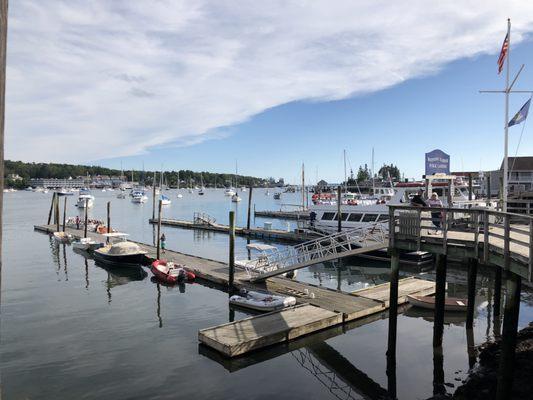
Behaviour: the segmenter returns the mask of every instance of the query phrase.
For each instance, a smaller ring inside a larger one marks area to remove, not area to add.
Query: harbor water
[[[228,305],[228,293],[202,282],[171,287],[158,284],[147,268],[132,271],[102,268],[67,245],[58,245],[49,236],[33,231],[33,225],[46,223],[52,193],[22,192],[4,194],[4,241],[1,316],[1,385],[3,399],[283,399],[377,399],[388,387],[386,368],[387,320],[385,315],[376,317],[364,324],[354,324],[313,335],[290,346],[277,346],[233,360],[224,360],[198,344],[198,330],[249,316],[243,312],[231,310]],[[446,314],[443,345],[444,359],[442,366],[433,365],[433,313],[409,308],[398,317],[398,336],[396,370],[397,395],[399,399],[426,399],[433,395],[434,368],[443,368],[446,392],[452,393],[467,376],[470,365],[464,314]],[[297,279],[330,288],[351,291],[388,281],[388,263],[349,258],[341,262],[315,265],[299,271]],[[176,190],[165,191],[173,203],[163,208],[163,217],[192,220],[194,211],[203,211],[226,225],[229,210],[235,210],[237,225],[245,226],[249,193],[239,193],[243,201],[234,204],[221,190],[207,190],[204,196],[182,190],[183,197],[178,199]],[[129,199],[116,199],[117,192],[95,192],[95,206],[90,211],[91,217],[105,219],[107,201],[111,201],[111,226],[142,242],[154,243],[156,229],[147,222],[152,215],[152,198],[144,204],[133,204]],[[227,234],[163,227],[169,249],[222,261],[228,259],[228,238]],[[492,269],[479,268],[473,340],[476,345],[493,339],[501,324],[492,314]],[[282,203],[297,204],[301,194],[283,194],[282,200],[275,200],[261,189],[253,189],[253,202],[257,210],[279,210]],[[449,264],[448,269],[448,295],[466,298],[466,275],[464,266]],[[533,319],[533,293],[527,285],[522,292],[520,328]],[[431,267],[402,267],[402,274],[435,279]],[[236,237],[236,259],[248,258],[246,238]],[[265,218],[251,221],[256,227],[272,221],[274,228],[287,229],[287,222]],[[75,207],[76,194],[67,198],[67,216],[81,215]],[[288,244],[268,243],[282,247]]]

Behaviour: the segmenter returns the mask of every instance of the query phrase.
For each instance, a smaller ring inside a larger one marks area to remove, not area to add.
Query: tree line
[[[6,180],[6,186],[11,187],[27,187],[31,178],[48,178],[67,179],[70,177],[74,178],[82,176],[121,176],[120,170],[98,166],[79,165],[55,163],[30,163],[19,161],[4,160],[4,172]],[[215,186],[219,187],[232,185],[245,186],[259,186],[272,185],[276,183],[272,178],[267,179],[249,176],[236,175],[227,173],[197,172],[190,170],[173,171],[165,171],[165,184],[174,187],[178,186],[178,173],[181,186],[190,184],[195,185],[199,185],[203,182],[204,186]],[[132,181],[132,175],[134,181],[149,184],[153,184],[154,173],[157,173],[156,181],[159,182],[159,171],[149,171],[132,170],[123,172],[125,181]],[[7,178],[12,174],[20,176],[23,180],[12,180]]]

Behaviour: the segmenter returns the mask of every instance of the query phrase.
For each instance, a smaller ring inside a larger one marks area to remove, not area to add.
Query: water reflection
[[[105,282],[107,296],[108,298],[108,303],[110,304],[112,300],[112,296],[111,289],[118,286],[124,285],[130,282],[135,281],[140,281],[144,279],[148,274],[141,266],[137,267],[111,267],[103,263],[96,261],[95,265],[100,268],[107,272],[107,278]]]

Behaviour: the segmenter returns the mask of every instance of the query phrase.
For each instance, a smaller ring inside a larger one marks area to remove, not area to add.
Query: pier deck
[[[256,211],[254,210],[254,217],[273,218],[279,219],[296,220],[310,220],[310,215],[309,211],[268,211],[270,210]]]

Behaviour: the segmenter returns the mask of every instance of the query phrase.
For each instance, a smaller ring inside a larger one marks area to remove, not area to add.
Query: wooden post
[[[494,313],[494,319],[499,318],[500,314],[501,306],[501,291],[502,273],[502,269],[498,267],[497,266],[495,271],[494,286],[494,302],[493,307]]]
[[[234,280],[235,258],[234,248],[235,242],[235,212],[230,210],[229,215],[229,278],[228,283],[230,296],[234,288]]]
[[[477,259],[472,258],[468,260],[468,292],[467,309],[467,313],[466,326],[467,330],[473,328],[473,324],[475,305],[476,282],[477,272]]]
[[[111,233],[111,215],[110,217],[111,209],[111,201],[108,201],[107,204],[107,233]],[[107,239],[107,243],[109,243],[110,239],[108,235]]]
[[[153,188],[152,193],[153,197],[152,204],[153,202],[152,222],[155,218],[156,200],[156,193],[155,178],[155,174],[154,172],[154,177]]]
[[[445,383],[445,375],[443,365],[443,350],[442,346],[434,346],[433,349],[433,392],[434,396],[446,394]]]
[[[6,55],[8,12],[8,0],[0,0],[0,288],[2,285],[1,273],[2,269],[2,241],[3,219],[3,205],[4,173],[4,127],[5,105],[5,88],[6,66]]]
[[[436,290],[435,299],[434,322],[434,326],[433,347],[442,347],[442,342],[444,319],[445,292],[446,290],[446,280],[447,256],[442,254],[437,254],[435,259],[436,269]]]
[[[249,188],[248,202],[247,219],[247,228],[248,232],[250,230],[251,218],[251,210],[252,196],[252,192],[253,188],[251,185]]]
[[[501,346],[501,350],[496,397],[497,400],[502,400],[511,398],[511,392],[513,381],[515,352],[520,303],[521,277],[514,274],[508,273],[507,280],[507,299],[505,305],[505,310]]]
[[[63,215],[63,221],[62,228],[63,232],[65,232],[66,224],[66,218],[67,200],[67,196],[63,196],[66,198],[64,198]]]
[[[56,227],[56,231],[59,232],[60,230],[60,220],[59,201],[59,195],[56,199],[55,208],[55,215]]]
[[[468,186],[469,200],[471,201],[473,198],[473,180],[472,175],[473,174],[469,173],[468,178]]]
[[[54,192],[52,196],[51,204],[48,216],[47,225],[50,225],[52,216],[52,213],[54,209],[54,206],[56,197],[56,193]]]
[[[387,354],[391,355],[396,353],[397,320],[398,306],[398,296],[399,274],[399,252],[397,248],[390,248],[391,263],[390,280],[389,303],[389,315],[388,338],[388,349]]]
[[[487,186],[486,184],[487,190],[486,196],[487,200],[487,206],[491,205],[490,204],[491,196],[491,175],[492,174],[488,173],[487,180]]]
[[[338,186],[337,189],[337,212],[338,228],[338,232],[341,232],[342,230],[342,221],[341,204],[342,200],[341,199],[341,186]]]
[[[158,215],[157,234],[157,248],[156,257],[159,261],[160,257],[160,248],[161,228],[161,224],[162,204],[162,200],[159,200],[158,207]]]
[[[87,238],[88,224],[88,198],[85,199],[84,218],[84,238]]]
[[[467,328],[466,330],[467,346],[468,359],[469,363],[469,368],[471,369],[475,366],[476,360],[476,353],[474,337],[473,329],[471,328]]]

